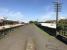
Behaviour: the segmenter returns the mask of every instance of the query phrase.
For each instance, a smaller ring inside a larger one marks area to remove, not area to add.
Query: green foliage
[[[29,23],[32,23],[37,24],[39,22],[37,21],[29,21]]]
[[[33,23],[33,21],[29,21],[29,23]]]
[[[67,28],[67,19],[63,20],[62,18],[61,20],[59,20],[57,28],[61,30],[62,29],[63,30],[66,26]]]

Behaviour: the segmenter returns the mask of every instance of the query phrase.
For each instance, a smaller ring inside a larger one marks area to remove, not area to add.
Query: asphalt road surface
[[[7,36],[4,37],[4,38],[0,39],[0,50],[29,50],[29,48],[32,48],[33,47],[33,49],[30,49],[30,50],[67,50],[67,45],[58,40],[57,39],[49,35],[45,32],[39,29],[37,26],[34,25],[34,24],[30,24],[20,27],[14,30],[15,30],[7,34]],[[30,47],[27,47],[27,43],[29,43],[28,46],[30,46]],[[30,44],[30,45],[29,45]],[[28,49],[27,49],[28,48]]]

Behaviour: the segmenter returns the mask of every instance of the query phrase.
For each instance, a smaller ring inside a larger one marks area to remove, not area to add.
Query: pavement
[[[7,34],[4,38],[0,39],[0,50],[67,50],[67,45],[62,42],[58,40],[54,37],[50,36],[50,35],[43,31],[39,28],[33,24],[30,24],[17,28],[13,31]]]

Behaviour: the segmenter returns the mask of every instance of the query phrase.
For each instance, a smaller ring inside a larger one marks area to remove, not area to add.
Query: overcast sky
[[[4,16],[8,19],[12,20],[25,21],[26,22],[32,20],[37,20],[38,18],[38,21],[43,21],[51,19],[55,19],[55,14],[54,7],[53,3],[54,4],[53,2],[57,0],[0,0],[0,17],[3,16]],[[67,13],[66,15],[67,11],[67,0],[63,0],[62,2],[62,6],[60,16],[63,17],[67,17]]]

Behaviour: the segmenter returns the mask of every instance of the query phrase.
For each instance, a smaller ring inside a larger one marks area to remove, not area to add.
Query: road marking
[[[32,39],[28,39],[27,43],[26,50],[35,50],[35,45],[33,40]]]

